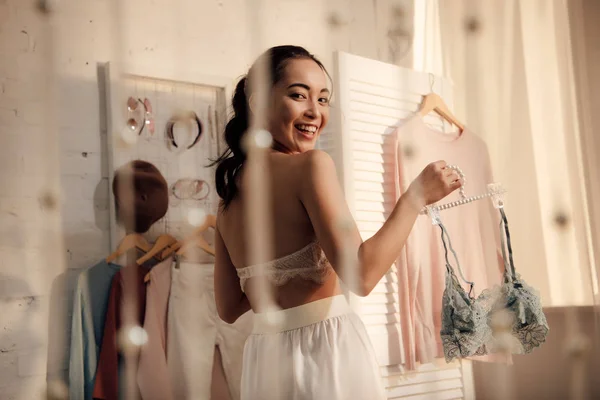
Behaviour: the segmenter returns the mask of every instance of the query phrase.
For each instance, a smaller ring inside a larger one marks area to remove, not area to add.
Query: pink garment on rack
[[[167,314],[170,292],[173,259],[169,258],[152,268],[146,275],[144,280],[146,284],[146,306],[143,327],[148,336],[147,341],[140,350],[137,374],[137,380],[142,400],[165,400],[174,399],[167,362]]]
[[[440,339],[442,296],[444,290],[445,266],[444,251],[439,228],[433,225],[429,217],[423,215],[419,217],[396,264],[398,270],[402,333],[406,369],[411,370],[417,368],[417,363],[429,363],[435,358],[444,356]],[[488,183],[494,183],[487,146],[478,136],[466,129],[461,133],[448,134],[436,130],[427,125],[420,116],[416,114],[404,122],[395,132],[395,187],[396,197],[401,196],[426,165],[434,161],[445,160],[448,164],[460,166],[466,177],[465,193],[466,197],[486,193]],[[467,280],[475,282],[474,295],[479,295],[482,290],[499,283],[503,269],[500,255],[499,222],[498,214],[489,199],[485,199],[439,212],[441,219],[448,231]],[[459,192],[455,192],[439,203],[451,202],[460,199]]]

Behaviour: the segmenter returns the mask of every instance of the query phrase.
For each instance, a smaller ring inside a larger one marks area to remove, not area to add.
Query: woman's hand
[[[410,185],[406,193],[411,199],[414,204],[420,209],[425,206],[439,201],[463,185],[458,174],[453,169],[447,168],[447,163],[444,161],[438,161],[427,165],[419,175]]]

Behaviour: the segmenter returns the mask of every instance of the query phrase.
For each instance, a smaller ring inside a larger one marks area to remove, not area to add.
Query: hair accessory
[[[178,144],[176,143],[173,131],[176,124],[181,123],[188,123],[188,132],[192,133],[191,132],[193,124],[197,127],[197,132],[195,137],[193,141],[186,149],[191,149],[199,141],[201,136],[203,132],[203,127],[201,122],[196,113],[192,111],[181,113],[173,116],[167,123],[166,128],[166,135],[169,140],[171,145],[176,148],[179,148]]]
[[[135,117],[130,117],[127,121],[127,125],[131,130],[135,130],[139,128],[137,135],[139,136],[143,131],[145,126],[148,125],[151,136],[154,134],[155,128],[154,119],[152,113],[152,107],[150,101],[146,97],[143,102],[140,98],[137,99],[133,97],[129,97],[127,101],[127,108],[130,113],[132,113],[138,110],[138,105],[142,103],[143,109],[144,107],[143,114],[144,121],[141,125]]]
[[[150,100],[148,98],[144,98],[143,105],[144,103],[145,111],[145,124],[148,125],[148,129],[150,133],[150,135],[154,135],[155,131],[155,124],[152,107]]]
[[[136,110],[138,105],[138,101],[134,98],[133,97],[129,97],[127,101],[127,105],[128,111],[132,112]]]
[[[198,179],[183,178],[178,180],[173,184],[171,188],[171,192],[176,199],[185,200],[203,200],[207,198],[210,192],[210,186],[206,181]]]
[[[127,121],[127,127],[133,131],[135,131],[138,129],[139,125],[136,119],[134,118],[129,118]]]

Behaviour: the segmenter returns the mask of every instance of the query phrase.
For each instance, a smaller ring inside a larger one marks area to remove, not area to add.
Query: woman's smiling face
[[[328,82],[326,72],[312,59],[301,58],[290,60],[285,67],[283,77],[272,87],[269,117],[269,130],[273,137],[276,148],[287,153],[301,153],[314,149],[318,138],[329,119],[329,109],[330,91],[327,86]]]

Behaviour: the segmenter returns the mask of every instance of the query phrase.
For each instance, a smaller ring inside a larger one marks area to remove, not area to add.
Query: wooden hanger
[[[116,251],[111,254],[105,259],[107,263],[112,262],[124,254],[128,251],[134,249],[138,249],[146,253],[152,248],[151,244],[139,233],[132,233],[127,235],[122,239],[117,248]]]
[[[160,253],[166,248],[171,245],[178,241],[171,235],[167,234],[163,234],[158,237],[153,246],[144,256],[136,260],[137,265],[141,265],[152,258]],[[161,258],[161,260],[165,258]]]
[[[433,88],[434,78],[433,74],[430,74],[430,84],[431,88],[430,93],[424,96],[419,110],[419,114],[423,117],[433,111],[434,111],[443,118],[443,119],[457,127],[462,134],[465,128],[463,124],[451,113],[443,99],[440,96],[433,92]]]
[[[179,255],[183,255],[192,248],[199,248],[214,256],[215,254],[215,249],[211,246],[209,244],[202,236],[196,236],[186,243],[179,248],[176,254]]]
[[[170,255],[177,250],[177,255],[182,255],[191,248],[200,248],[210,254],[215,256],[215,249],[206,241],[202,235],[203,232],[210,228],[216,228],[216,216],[208,214],[202,225],[197,228],[185,239],[173,245],[163,252],[162,257],[163,259]]]

